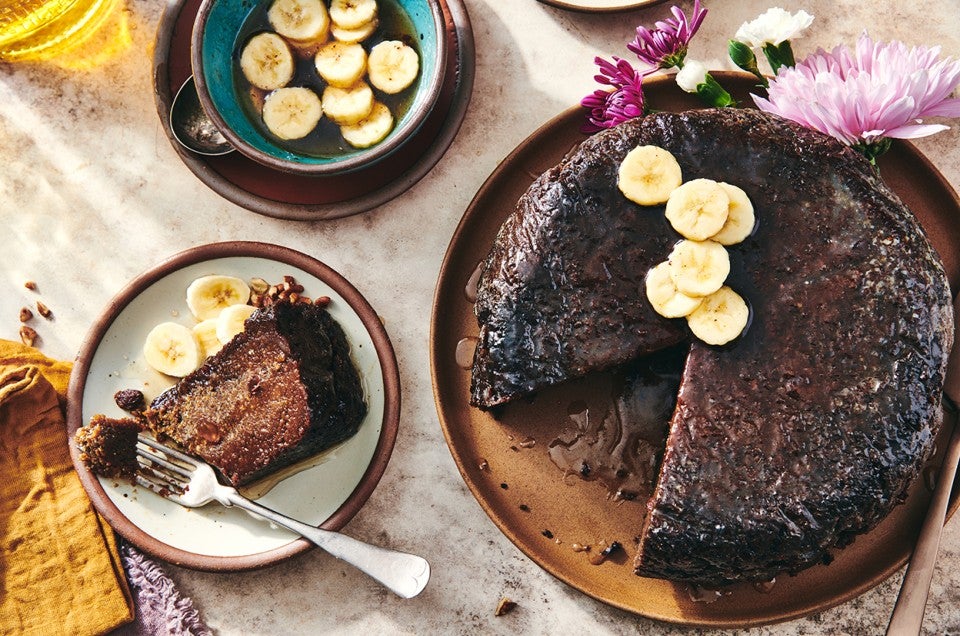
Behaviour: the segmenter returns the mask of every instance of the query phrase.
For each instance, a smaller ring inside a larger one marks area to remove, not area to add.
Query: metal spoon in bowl
[[[195,153],[211,156],[222,155],[232,152],[234,149],[205,112],[201,106],[193,76],[190,76],[178,90],[170,110],[170,126],[174,136],[181,145]]]

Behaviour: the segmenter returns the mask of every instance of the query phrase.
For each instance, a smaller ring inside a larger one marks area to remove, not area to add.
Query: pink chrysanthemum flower
[[[590,110],[587,123],[582,127],[582,131],[589,134],[614,126],[624,121],[643,115],[644,99],[642,84],[644,75],[638,71],[627,61],[614,56],[612,62],[596,56],[595,61],[600,71],[595,77],[596,82],[612,88],[606,89],[602,88],[583,98],[580,104]]]
[[[664,68],[681,67],[690,41],[699,28],[708,11],[700,6],[700,0],[695,0],[691,18],[688,20],[682,10],[675,6],[670,8],[674,18],[656,22],[653,30],[640,25],[636,30],[636,38],[626,47],[637,55],[639,59],[654,68]]]
[[[916,138],[934,134],[948,128],[942,124],[923,124],[924,117],[960,117],[960,99],[950,97],[960,82],[960,62],[940,57],[940,47],[908,47],[901,42],[874,43],[865,32],[859,39],[854,53],[840,45],[828,53],[821,49],[794,67],[784,67],[770,83],[767,98],[752,96],[760,110],[776,114],[832,136],[862,151],[872,160],[888,147],[890,138]]]

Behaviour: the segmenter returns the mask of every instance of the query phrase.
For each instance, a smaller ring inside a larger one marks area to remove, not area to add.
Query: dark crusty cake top
[[[480,332],[472,379],[471,403],[486,409],[552,384],[622,363],[689,338],[684,320],[657,317],[645,297],[643,279],[680,238],[665,221],[663,206],[640,207],[626,200],[616,187],[617,167],[628,151],[638,145],[660,145],[675,154],[686,179],[709,178],[743,187],[755,206],[758,225],[755,234],[732,248],[730,284],[751,306],[751,322],[742,337],[719,349],[691,341],[660,479],[641,546],[640,573],[705,583],[761,579],[823,559],[827,549],[876,524],[900,498],[930,449],[940,423],[938,410],[946,357],[953,335],[950,293],[941,263],[916,220],[861,156],[828,137],[767,114],[741,109],[658,113],[594,135],[533,183],[501,228],[480,278],[476,308]]]

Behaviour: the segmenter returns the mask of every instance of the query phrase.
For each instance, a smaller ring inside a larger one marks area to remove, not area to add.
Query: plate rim
[[[152,556],[191,569],[214,572],[251,570],[274,564],[314,547],[312,543],[301,537],[275,549],[238,556],[216,556],[199,554],[171,546],[143,531],[125,516],[109,497],[98,479],[81,461],[72,435],[82,424],[83,397],[91,362],[108,330],[124,309],[150,285],[188,266],[219,258],[240,257],[264,258],[301,269],[317,277],[340,294],[358,316],[374,344],[384,384],[384,409],[380,435],[369,464],[352,492],[334,513],[318,527],[338,531],[357,514],[375,489],[385,471],[397,439],[401,406],[401,388],[398,363],[391,341],[375,310],[348,280],[329,266],[311,256],[288,247],[257,241],[228,241],[198,245],[176,253],[133,278],[111,299],[87,332],[75,358],[67,391],[66,429],[72,463],[93,506],[116,532]]]
[[[627,0],[619,2],[615,1],[609,1],[603,4],[596,5],[579,2],[576,0],[538,0],[539,2],[558,8],[576,12],[597,14],[616,13],[651,7],[666,2],[666,0]]]
[[[468,205],[450,240],[441,265],[433,298],[430,334],[430,361],[434,400],[445,441],[461,476],[476,501],[501,533],[530,560],[553,577],[595,600],[635,615],[673,624],[709,628],[746,628],[785,622],[832,608],[847,602],[875,587],[904,566],[909,559],[910,551],[873,577],[868,578],[825,603],[811,608],[799,608],[793,611],[759,619],[731,620],[699,616],[690,618],[649,611],[604,597],[599,591],[586,590],[574,580],[534,551],[527,549],[526,544],[495,511],[493,505],[486,500],[480,486],[466,471],[466,459],[456,448],[452,438],[452,428],[441,400],[441,391],[437,379],[438,353],[436,348],[441,304],[444,288],[444,273],[448,271],[454,256],[453,247],[464,239],[471,220],[469,212],[492,190],[497,187],[502,166],[509,165],[540,139],[555,129],[569,125],[569,120],[577,114],[585,112],[581,105],[573,105],[550,118],[526,137],[500,161],[480,187]],[[960,195],[926,156],[912,144],[903,140],[894,140],[898,151],[908,154],[912,160],[920,163],[951,196],[951,205],[960,209]],[[944,524],[960,509],[960,473],[957,474]],[[752,76],[736,71],[710,71],[720,81],[752,81]],[[950,432],[960,424],[956,415],[945,412],[943,425],[938,438],[948,439]],[[657,75],[645,79],[645,89],[654,83],[659,89],[673,84],[673,76]],[[957,332],[960,336],[960,325],[956,325]],[[532,175],[531,182],[538,176]]]

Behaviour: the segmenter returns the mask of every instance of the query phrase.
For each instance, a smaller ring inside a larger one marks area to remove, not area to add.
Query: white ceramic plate
[[[252,243],[223,243],[194,248],[147,272],[132,283],[111,304],[91,332],[79,356],[70,389],[68,425],[71,434],[98,412],[114,418],[127,415],[112,400],[116,390],[130,388],[143,390],[148,402],[174,382],[147,367],[140,348],[151,327],[167,320],[190,326],[196,323],[185,304],[185,290],[192,280],[207,274],[228,274],[248,280],[255,276],[274,283],[291,274],[312,298],[325,295],[333,299],[327,309],[347,333],[353,357],[362,378],[368,411],[356,435],[320,456],[312,466],[281,481],[257,501],[307,524],[335,529],[343,525],[361,506],[382,473],[395,440],[399,399],[395,357],[375,313],[352,286],[326,266],[300,253],[275,246]],[[307,547],[293,534],[238,510],[213,504],[199,509],[186,509],[150,491],[118,479],[95,478],[78,459],[73,447],[74,462],[96,507],[120,533],[149,552],[166,559],[202,569],[246,569],[271,562]]]

